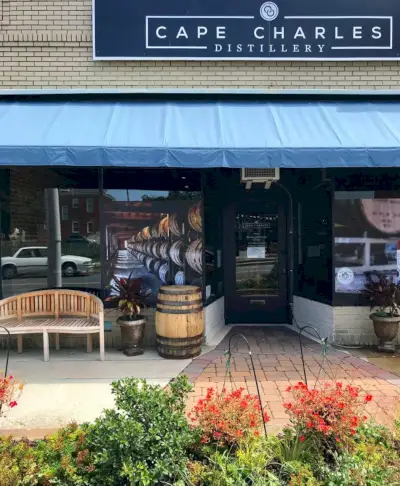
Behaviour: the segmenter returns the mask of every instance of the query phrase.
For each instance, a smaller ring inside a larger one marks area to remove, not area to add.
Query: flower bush
[[[284,404],[286,410],[294,427],[300,435],[300,439],[305,438],[312,433],[317,434],[321,437],[333,438],[339,443],[346,441],[357,433],[357,428],[368,418],[363,413],[365,404],[373,399],[369,394],[361,398],[359,388],[349,385],[344,386],[340,381],[334,384],[326,383],[321,389],[310,388],[300,381],[298,384],[287,389],[293,395],[293,401]]]
[[[230,393],[223,390],[222,394],[217,394],[213,388],[209,388],[205,399],[200,399],[188,415],[189,419],[201,429],[203,443],[209,443],[214,442],[220,445],[234,445],[251,436],[256,437],[260,435],[260,431],[263,421],[268,422],[269,418],[267,414],[261,410],[261,405],[257,396],[248,394],[244,394],[244,388],[240,388]]]
[[[0,437],[0,486],[155,486],[165,484],[177,486],[376,486],[400,484],[400,422],[395,422],[396,432],[362,419],[364,404],[372,399],[371,395],[362,396],[357,388],[337,383],[314,391],[300,382],[292,388],[293,401],[285,405],[291,416],[291,423],[278,435],[264,436],[262,429],[262,411],[258,398],[248,394],[242,389],[229,393],[218,394],[210,388],[205,398],[198,402],[188,419],[185,415],[187,396],[191,389],[185,377],[180,377],[166,388],[148,385],[145,381],[128,378],[112,383],[117,408],[105,411],[94,423],[80,425],[72,424],[59,430],[56,434],[39,441],[17,440]]]
[[[17,401],[22,393],[23,388],[23,384],[17,380],[12,376],[7,376],[9,377],[0,378],[0,416],[4,413],[4,409],[9,408],[13,408],[18,405]]]

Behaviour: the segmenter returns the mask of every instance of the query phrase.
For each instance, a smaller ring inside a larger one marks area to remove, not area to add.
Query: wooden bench
[[[56,350],[60,349],[59,334],[87,334],[87,352],[92,352],[93,346],[92,335],[99,332],[100,356],[101,361],[105,359],[104,342],[104,307],[102,301],[96,296],[80,291],[58,289],[56,290],[35,291],[0,300],[0,325],[6,327],[12,335],[17,335],[18,354],[23,352],[23,335],[43,333],[43,343],[44,361],[49,361],[49,334],[55,334],[56,340]],[[7,335],[6,331],[0,327],[0,335]]]

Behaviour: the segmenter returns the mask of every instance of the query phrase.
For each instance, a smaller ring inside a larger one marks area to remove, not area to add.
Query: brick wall
[[[377,344],[378,340],[375,334],[373,324],[369,316],[371,312],[370,307],[334,307],[334,324],[335,322],[334,341],[339,344],[356,345],[362,344],[367,345]],[[397,338],[397,344],[400,345],[400,332]]]
[[[73,193],[69,194],[61,192],[59,197],[60,209],[61,235],[63,240],[68,238],[72,232],[72,223],[76,221],[79,225],[78,233],[82,236],[87,237],[90,233],[94,234],[100,231],[100,221],[99,202],[100,198],[97,191],[75,190]],[[88,198],[93,199],[93,212],[88,212],[86,202]],[[67,206],[67,219],[63,219],[62,207]],[[89,234],[87,226],[88,222],[92,223],[92,230]],[[73,207],[73,199],[78,199],[78,207]]]
[[[373,324],[369,317],[371,311],[369,307],[345,306],[347,307],[334,307],[307,299],[302,297],[294,296],[294,305],[293,307],[296,324],[300,327],[308,325],[317,329],[322,337],[328,337],[329,342],[337,344],[350,346],[355,345],[374,345],[379,342],[375,334]],[[397,340],[397,344],[400,345],[400,331]]]
[[[42,174],[38,169],[29,169],[25,168],[21,169],[16,168],[10,170],[10,200],[9,204],[10,210],[10,229],[11,233],[15,228],[26,231],[26,236],[35,236],[40,232],[40,228],[45,224],[46,218],[44,196],[44,191],[41,180]]]
[[[399,63],[395,62],[235,62],[107,62],[92,60],[91,17],[91,0],[38,0],[0,0],[0,80],[2,89],[51,88],[212,88],[314,89],[397,89],[400,79]]]

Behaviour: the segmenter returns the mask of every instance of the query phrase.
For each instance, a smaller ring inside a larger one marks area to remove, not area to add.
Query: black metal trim
[[[163,299],[158,299],[157,302],[157,304],[172,306],[178,307],[181,306],[186,306],[196,304],[201,304],[203,303],[202,299],[195,300],[191,301],[180,301],[180,302],[161,300]]]
[[[192,314],[199,313],[203,311],[203,307],[197,307],[193,309],[183,310],[169,309],[165,309],[159,308],[157,305],[156,310],[158,312],[168,314],[178,314],[182,315],[187,314]]]

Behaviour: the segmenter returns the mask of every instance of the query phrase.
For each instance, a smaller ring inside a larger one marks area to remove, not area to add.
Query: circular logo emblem
[[[260,9],[260,14],[263,19],[267,21],[272,21],[276,19],[279,13],[279,10],[277,5],[273,2],[267,2],[263,3]]]
[[[354,278],[354,272],[349,268],[345,268],[338,269],[337,278],[338,282],[343,285],[349,285],[353,282]]]

